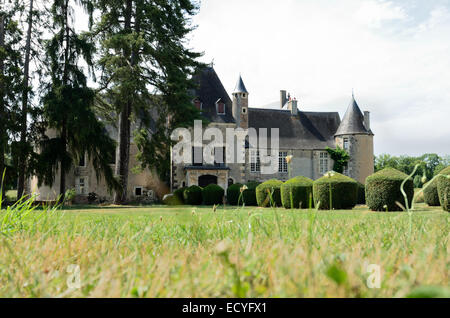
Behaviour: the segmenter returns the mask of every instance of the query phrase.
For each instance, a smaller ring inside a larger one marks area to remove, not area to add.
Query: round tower
[[[237,127],[240,127],[244,129],[248,129],[248,96],[249,94],[244,84],[241,76],[240,75],[233,93],[232,108],[232,115],[236,122]]]
[[[366,178],[374,172],[374,156],[373,137],[374,135],[370,128],[370,113],[366,110],[363,115],[358,105],[353,96],[348,108],[338,129],[335,134],[335,144],[344,149],[349,153],[350,159],[347,166],[344,171],[345,174],[364,184]]]

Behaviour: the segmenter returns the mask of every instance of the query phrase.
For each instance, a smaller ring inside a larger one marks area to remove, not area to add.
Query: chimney
[[[288,105],[288,109],[291,110],[291,114],[294,116],[296,116],[298,113],[298,106],[297,102],[298,102],[296,98],[289,100]]]
[[[281,103],[280,108],[282,108],[284,106],[287,100],[286,94],[286,90],[280,90],[280,105]]]
[[[364,111],[364,124],[365,128],[369,131],[370,129],[370,112],[368,111]]]

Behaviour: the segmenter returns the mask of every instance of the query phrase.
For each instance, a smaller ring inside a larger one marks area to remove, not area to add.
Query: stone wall
[[[343,138],[349,138],[349,146],[347,150],[350,156],[350,160],[348,166],[348,175],[361,183],[365,184],[365,181],[368,176],[374,173],[374,158],[373,139],[373,135],[364,135],[348,135],[336,137],[336,144],[343,148]]]

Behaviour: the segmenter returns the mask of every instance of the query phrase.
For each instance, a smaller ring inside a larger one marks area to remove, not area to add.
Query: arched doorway
[[[217,176],[211,175],[203,175],[198,178],[198,185],[201,187],[205,187],[210,184],[217,184]]]

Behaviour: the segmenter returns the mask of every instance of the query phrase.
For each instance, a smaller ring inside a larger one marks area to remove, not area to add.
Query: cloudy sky
[[[250,107],[277,107],[280,89],[285,89],[298,99],[300,108],[306,111],[338,111],[342,118],[349,103],[353,89],[360,108],[371,112],[371,127],[375,135],[375,154],[387,153],[395,155],[418,155],[426,153],[450,154],[450,0],[225,0],[202,0],[199,14],[194,17],[193,22],[198,27],[191,35],[189,46],[195,50],[205,52],[202,61],[209,63],[214,61],[214,66],[226,89],[231,95],[240,72],[250,95]],[[76,23],[83,29],[88,26],[86,17],[78,10]]]
[[[375,135],[375,153],[406,154],[414,155],[429,152],[450,155],[450,0],[399,0],[393,1],[365,0],[202,0],[199,14],[193,20],[198,27],[192,35],[191,47],[205,53],[202,61],[209,62],[214,61],[214,66],[226,89],[231,94],[240,72],[250,94],[250,105],[255,107],[272,106],[279,100],[279,89],[285,89],[298,99],[301,109],[312,111],[339,111],[342,118],[349,102],[353,88],[361,110],[371,110],[371,125]]]

